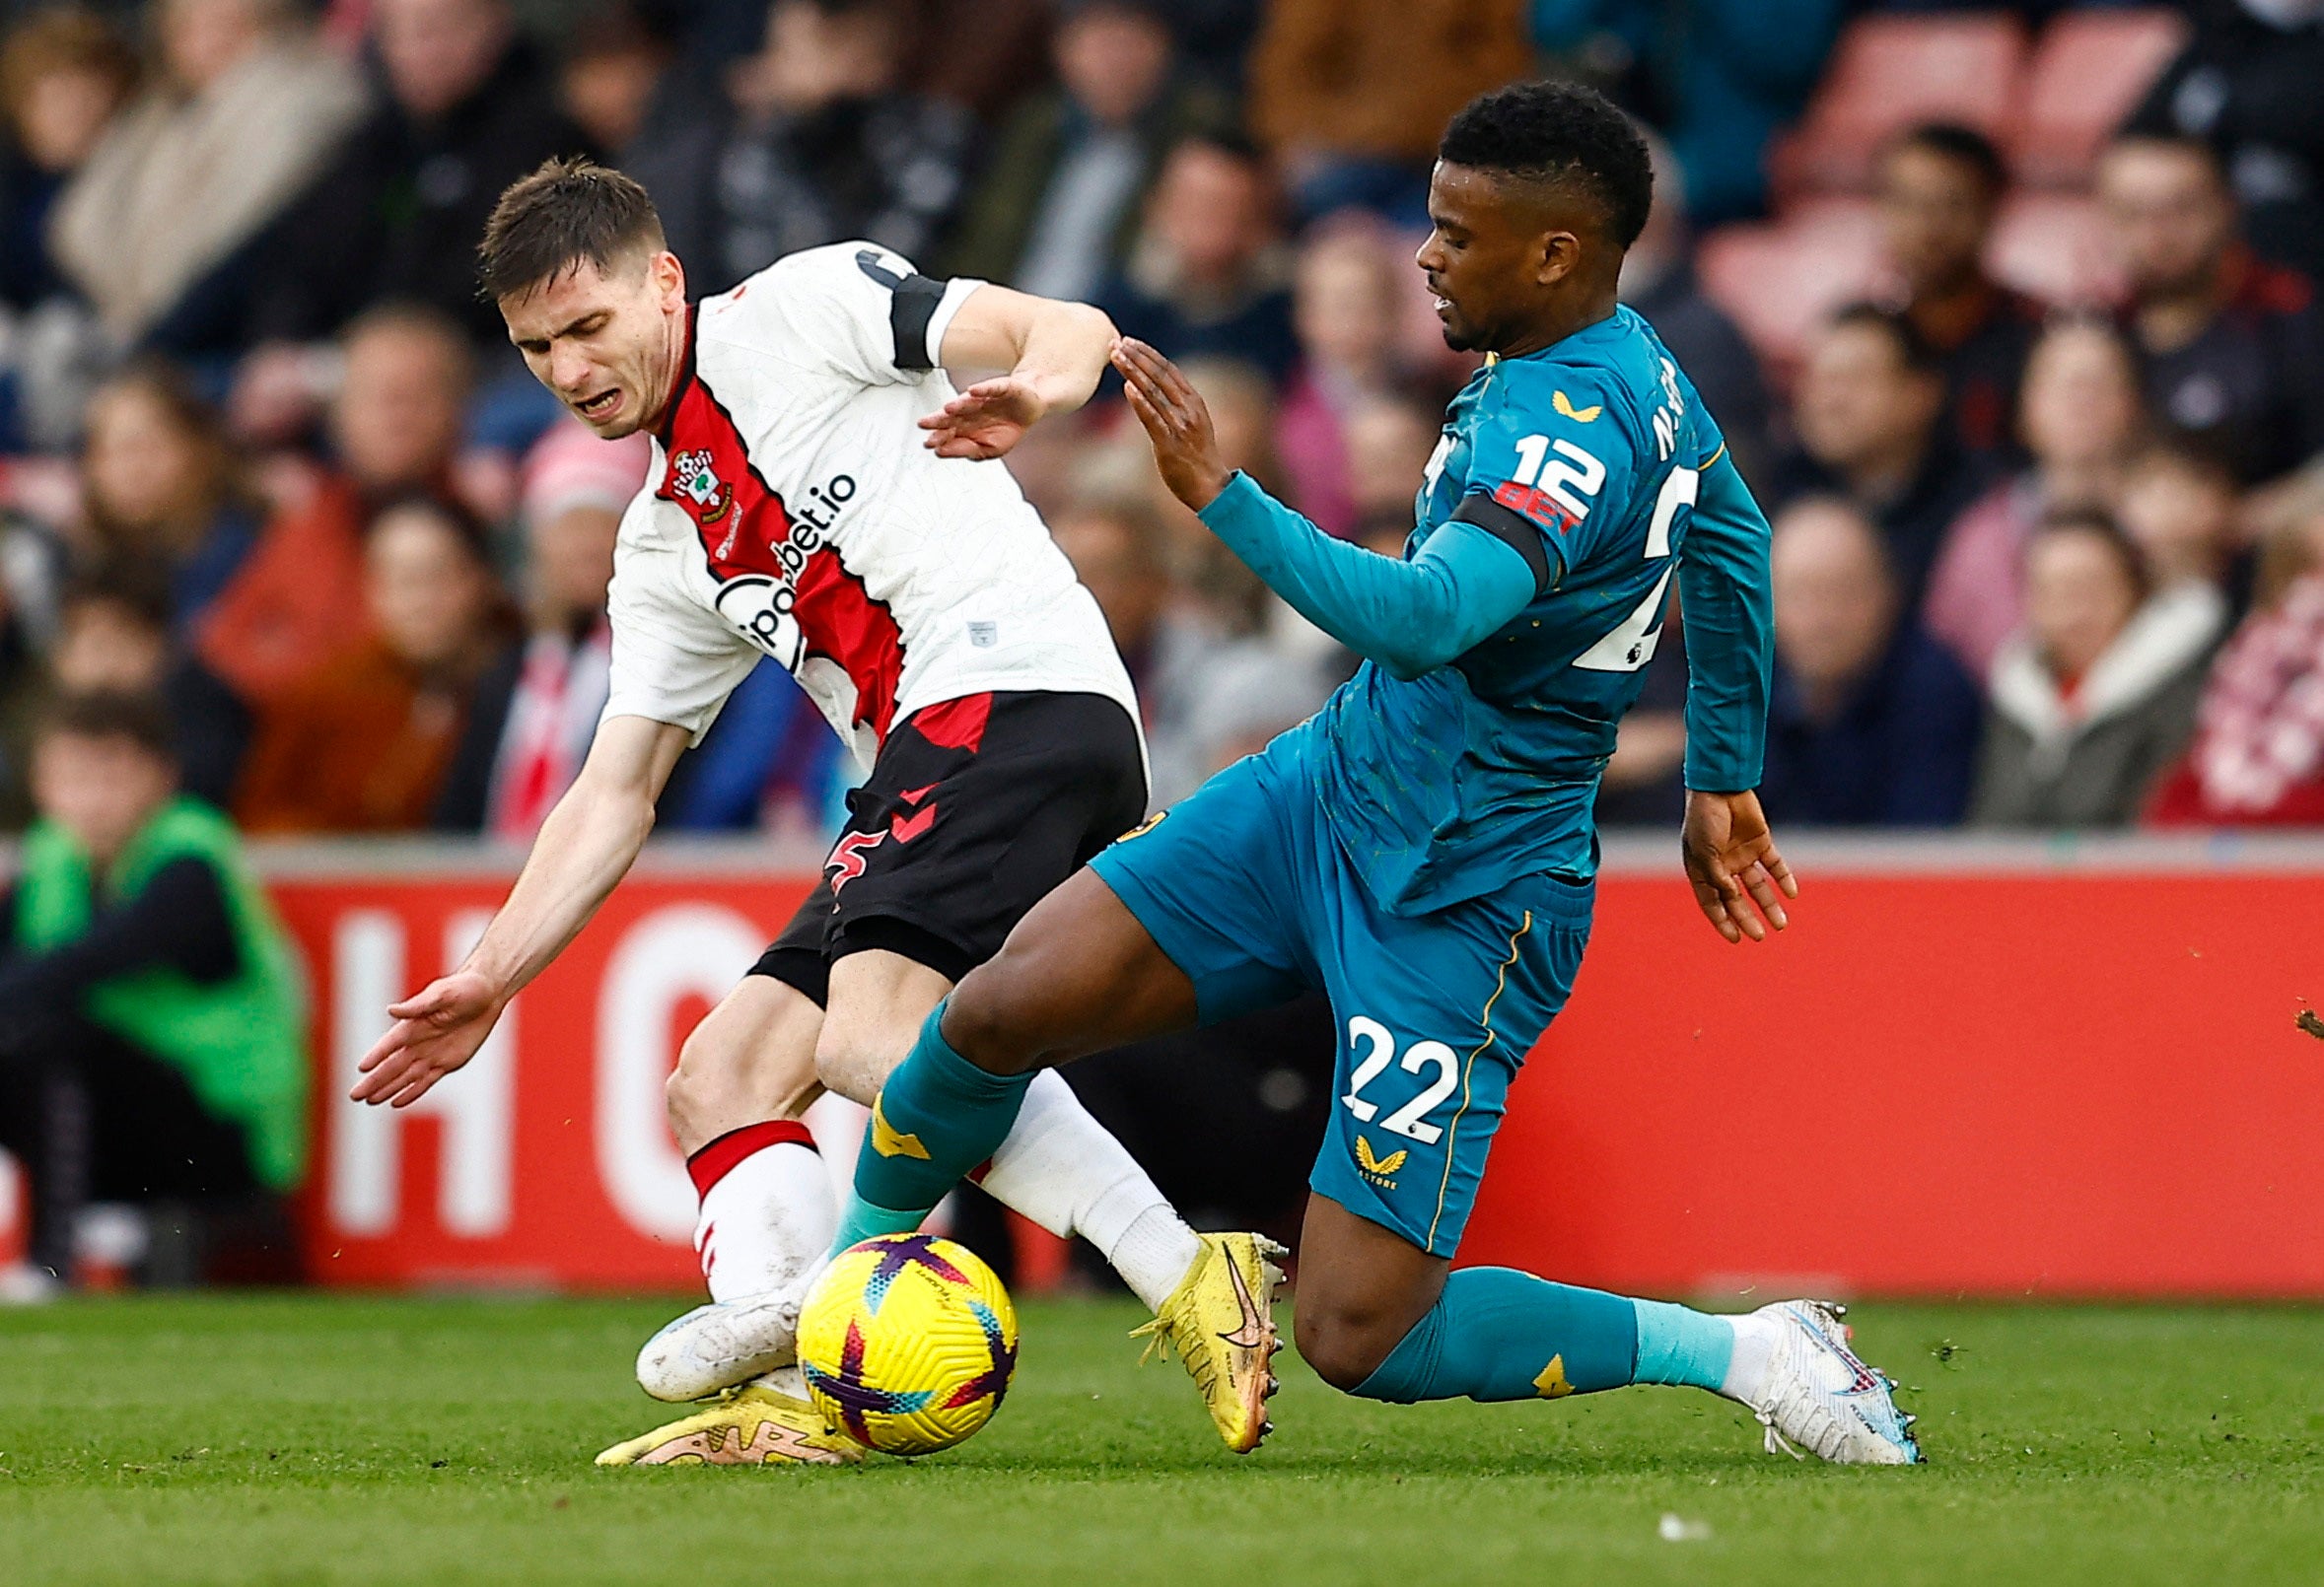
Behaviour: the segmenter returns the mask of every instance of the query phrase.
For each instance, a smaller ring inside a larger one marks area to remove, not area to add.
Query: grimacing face
[[[586,259],[527,292],[499,300],[510,336],[537,380],[601,439],[618,439],[658,423],[674,387],[683,345],[685,304],[683,268],[674,255],[663,249],[635,261],[616,259],[608,271]]]
[[[1414,257],[1432,292],[1447,345],[1458,351],[1498,350],[1514,339],[1525,310],[1538,300],[1542,290],[1569,275],[1580,258],[1581,241],[1572,231],[1553,228],[1534,205],[1521,200],[1490,172],[1439,162],[1432,174],[1428,204],[1432,231]]]

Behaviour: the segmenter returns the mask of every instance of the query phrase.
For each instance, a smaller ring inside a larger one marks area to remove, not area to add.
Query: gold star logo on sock
[[[871,1140],[875,1150],[883,1157],[906,1156],[925,1161],[930,1160],[930,1153],[916,1135],[897,1132],[887,1122],[881,1109],[880,1098],[876,1096],[872,1111]]]
[[[1561,1353],[1553,1356],[1533,1382],[1538,1396],[1545,1399],[1554,1399],[1569,1396],[1575,1392],[1566,1377]]]

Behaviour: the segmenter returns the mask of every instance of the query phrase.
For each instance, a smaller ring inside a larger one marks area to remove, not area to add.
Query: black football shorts
[[[750,972],[778,979],[825,1005],[830,963],[848,953],[873,949],[896,952],[954,981],[996,953],[1009,932],[1033,904],[1144,817],[1148,789],[1139,734],[1124,707],[1107,697],[1086,693],[994,692],[926,707],[892,728],[865,785],[850,794],[848,825],[824,864],[821,881]]]

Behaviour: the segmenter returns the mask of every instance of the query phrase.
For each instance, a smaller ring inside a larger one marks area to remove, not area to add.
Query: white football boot
[[[1820,1300],[1790,1300],[1759,1308],[1754,1315],[1777,1324],[1768,1373],[1760,1394],[1746,1403],[1766,1429],[1766,1451],[1803,1458],[1806,1450],[1837,1464],[1919,1465],[1925,1460],[1911,1429],[1916,1418],[1899,1411],[1892,1397],[1894,1382],[1866,1365],[1849,1346],[1843,1307]]]
[[[783,1289],[699,1306],[667,1325],[646,1342],[637,1358],[636,1377],[641,1389],[656,1399],[676,1404],[709,1398],[794,1362],[799,1315],[806,1285],[795,1285]]]

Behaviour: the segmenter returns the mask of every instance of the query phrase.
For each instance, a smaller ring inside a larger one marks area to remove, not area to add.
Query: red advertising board
[[[691,1242],[696,1197],[664,1118],[662,1090],[686,1032],[751,964],[803,896],[812,876],[718,868],[633,876],[560,958],[514,1002],[478,1058],[409,1109],[371,1108],[345,1101],[358,1062],[386,1025],[386,1004],[458,962],[507,888],[506,874],[278,875],[273,891],[311,969],[317,1072],[317,1158],[308,1193],[309,1271],[327,1283],[497,1283],[585,1288],[663,1286],[699,1282]]]
[[[1927,846],[1799,853],[1806,883],[1793,930],[1769,944],[1726,947],[1703,924],[1663,853],[1608,866],[1591,948],[1572,1004],[1518,1083],[1461,1260],[1519,1265],[1572,1280],[1671,1295],[1810,1286],[1859,1293],[2324,1295],[2324,1045],[2293,1028],[2302,995],[2324,999],[2324,852],[2294,848],[2252,858],[2146,847],[2085,851]],[[661,1085],[691,1023],[748,965],[803,893],[809,877],[717,853],[654,862],[519,1001],[470,1069],[401,1114],[345,1103],[354,1064],[385,1025],[384,1004],[456,961],[507,885],[506,868],[467,862],[274,862],[273,887],[310,965],[316,1007],[317,1161],[304,1208],[314,1274],[332,1284],[507,1283],[577,1288],[693,1285],[693,1195],[662,1115]],[[827,1135],[842,1171],[856,1126],[842,1118]]]

